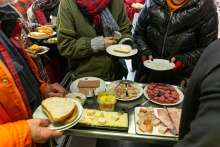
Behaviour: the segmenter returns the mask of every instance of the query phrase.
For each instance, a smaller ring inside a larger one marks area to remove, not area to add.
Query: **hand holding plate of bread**
[[[117,45],[112,45],[110,46],[106,49],[107,53],[113,56],[120,57],[129,57],[134,55],[137,54],[138,50],[136,49],[132,49],[131,46],[122,44],[115,44]]]
[[[79,122],[82,115],[83,109],[82,105],[77,101],[73,99],[69,98],[51,97],[52,98],[48,98],[42,101],[41,105],[37,108],[33,114],[33,118],[38,119],[47,119],[52,123],[47,127],[52,130],[56,130],[63,131],[68,129],[72,127],[78,123]]]

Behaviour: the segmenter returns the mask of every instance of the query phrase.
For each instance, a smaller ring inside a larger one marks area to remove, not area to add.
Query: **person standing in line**
[[[184,78],[189,77],[201,54],[206,47],[215,40],[217,39],[218,31],[218,18],[215,4],[213,0],[149,0],[149,6],[144,8],[140,15],[133,35],[134,41],[136,45],[139,50],[139,66],[136,75],[135,80],[141,82],[161,82],[173,84],[179,84]],[[172,71],[160,72],[156,72],[149,70],[143,66],[143,62],[148,59],[152,60],[154,58],[160,58],[169,60],[175,63],[176,68]]]
[[[70,67],[71,72],[74,74],[76,79],[82,77],[92,76],[97,77],[109,81],[120,79],[124,76],[127,76],[127,70],[122,62],[116,58],[109,55],[105,51],[107,47],[120,42],[127,42],[128,44],[132,44],[131,33],[131,26],[125,12],[124,8],[124,4],[122,0],[95,0],[91,1],[85,0],[63,0],[60,2],[60,6],[58,14],[58,44],[59,50],[62,56],[66,57],[69,61]],[[114,35],[120,33],[119,38]]]
[[[46,142],[49,138],[54,137],[58,137],[63,135],[63,133],[58,131],[50,130],[46,128],[49,124],[49,121],[44,119],[32,119],[32,114],[36,109],[40,105],[42,97],[45,98],[53,96],[62,96],[65,94],[65,90],[62,86],[57,83],[52,84],[48,84],[40,79],[38,70],[31,58],[26,53],[22,47],[19,40],[21,33],[21,28],[19,24],[18,18],[19,16],[11,6],[8,0],[0,0],[0,116],[0,137],[1,139],[0,143],[0,147],[29,147],[34,146],[38,143],[42,143]]]

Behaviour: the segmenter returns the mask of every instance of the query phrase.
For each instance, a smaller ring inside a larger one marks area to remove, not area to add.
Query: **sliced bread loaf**
[[[74,111],[77,111],[74,109],[77,109],[75,102],[72,99],[68,98],[50,97],[52,98],[48,98],[42,101],[42,108],[43,112],[47,115],[49,119],[52,123],[57,124],[64,122],[67,119],[73,115]]]

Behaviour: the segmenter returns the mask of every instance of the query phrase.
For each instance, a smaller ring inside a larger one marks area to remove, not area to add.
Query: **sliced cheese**
[[[121,127],[125,128],[128,127],[128,115],[126,113],[110,112],[101,111],[97,110],[85,109],[84,112],[84,114],[81,120],[80,121],[81,124],[89,125],[90,126],[107,127]],[[95,115],[94,113],[95,111]]]

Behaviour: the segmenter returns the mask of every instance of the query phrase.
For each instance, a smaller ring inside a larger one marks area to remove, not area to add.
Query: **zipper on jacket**
[[[170,25],[170,22],[172,18],[173,14],[173,12],[170,13],[172,14],[170,14],[168,23],[165,34],[164,38],[163,43],[161,54],[161,57],[163,57],[165,49],[165,46],[167,38]]]

